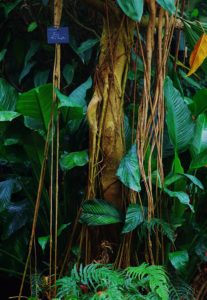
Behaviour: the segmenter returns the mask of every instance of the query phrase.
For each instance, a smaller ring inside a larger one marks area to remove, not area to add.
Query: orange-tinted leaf
[[[201,65],[207,56],[207,34],[203,34],[196,44],[192,53],[191,54],[189,63],[191,68],[187,75],[188,76],[189,76],[196,72],[196,71]]]

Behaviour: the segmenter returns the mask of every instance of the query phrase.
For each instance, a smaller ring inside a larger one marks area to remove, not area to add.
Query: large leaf
[[[156,2],[166,10],[172,14],[175,13],[176,8],[175,5],[175,0],[156,0]]]
[[[139,166],[136,148],[136,144],[135,146],[134,144],[127,154],[121,161],[118,169],[116,174],[122,183],[129,188],[137,192],[139,192],[141,190],[140,181],[140,175]]]
[[[83,166],[87,164],[88,162],[88,153],[85,149],[84,151],[74,152],[66,154],[63,154],[60,159],[60,165],[62,170],[67,171],[75,167]]]
[[[37,88],[35,88],[27,92],[20,94],[17,101],[17,105],[16,109],[17,111],[25,116],[27,116],[40,120],[44,126],[45,130],[47,130],[50,118],[52,106],[52,84],[47,84],[41,86]]]
[[[112,205],[110,203],[103,200],[99,200],[95,199],[97,200],[89,200],[85,202],[82,206],[82,213],[80,218],[80,222],[89,226],[107,225],[110,224],[118,223],[123,221],[122,218],[121,213]]]
[[[185,267],[189,260],[189,256],[187,251],[185,250],[181,251],[177,251],[169,253],[169,259],[171,263],[174,267],[177,270],[182,271]]]
[[[73,79],[75,70],[74,65],[68,64],[66,64],[63,69],[63,74],[64,78],[66,81],[68,85],[70,85]]]
[[[7,111],[14,111],[16,106],[16,102],[18,95],[17,91],[5,80],[1,78],[0,79],[0,110]]]
[[[187,75],[188,76],[189,76],[196,72],[196,71],[201,65],[204,61],[207,56],[207,34],[203,34],[200,38],[196,44],[192,53],[191,54],[189,63],[191,68]]]
[[[177,173],[179,174],[171,174],[165,178],[164,184],[166,188],[167,187],[172,184],[180,180],[185,177],[189,179],[192,183],[201,189],[204,189],[204,187],[200,180],[196,177],[192,175],[184,173],[185,174],[181,174]]]
[[[86,99],[86,94],[87,90],[91,88],[92,84],[92,80],[90,76],[87,81],[82,84],[77,88],[68,96],[66,96],[62,94],[57,90],[56,91],[58,97],[60,101],[59,105],[59,109],[61,107],[82,107],[85,113],[87,108],[86,106],[86,102],[85,97]]]
[[[13,179],[10,179],[0,182],[0,212],[1,212],[7,208],[10,202],[11,198],[11,196],[13,192],[15,185],[15,181]]]
[[[194,113],[195,117],[199,116],[201,113],[206,111],[207,109],[207,100],[206,102],[207,94],[207,89],[205,88],[201,89],[199,89],[196,93],[193,98],[193,102],[190,106],[191,110],[193,110],[193,115]]]
[[[171,80],[168,76],[165,81],[164,91],[165,93],[165,102],[167,111],[166,114],[166,120],[170,139],[176,150],[186,150],[192,139],[193,138],[195,125],[192,118],[190,111],[187,105],[184,101],[178,90],[174,87]]]
[[[198,155],[205,150],[207,150],[207,116],[204,114],[200,114],[202,115],[199,115],[196,121],[196,125],[194,137],[190,148],[192,156],[194,157],[197,155]]]
[[[143,223],[145,216],[145,212],[144,208],[141,208],[141,206],[137,204],[130,204],[128,208],[127,209],[125,220],[125,223],[123,228],[122,233],[127,233],[132,231],[136,228],[142,223]]]
[[[32,41],[29,49],[25,57],[24,65],[20,75],[19,78],[19,83],[21,83],[21,82],[25,76],[27,76],[32,68],[35,64],[36,63],[35,61],[31,61],[32,57],[36,54],[40,46],[39,42],[36,41]]]
[[[26,200],[22,200],[24,201],[19,201],[15,203],[11,202],[10,203],[5,213],[6,218],[3,227],[3,232],[2,236],[4,240],[8,238],[14,233],[21,228],[26,225],[27,222],[31,220],[32,216],[31,206],[29,202]]]
[[[142,0],[117,0],[117,2],[122,10],[125,14],[126,15],[130,18],[135,21],[140,21],[142,17],[143,13],[144,1]]]
[[[20,116],[20,114],[16,112],[12,111],[0,111],[0,122],[4,122],[11,121],[19,116]]]
[[[194,209],[193,207],[190,203],[190,199],[188,194],[182,191],[172,191],[166,188],[164,188],[164,190],[169,196],[173,198],[177,198],[180,202],[181,203],[185,205],[189,206],[189,207],[194,213]]]
[[[194,159],[191,162],[190,168],[191,170],[194,169],[198,169],[202,167],[207,166],[207,150],[205,150],[192,158]]]

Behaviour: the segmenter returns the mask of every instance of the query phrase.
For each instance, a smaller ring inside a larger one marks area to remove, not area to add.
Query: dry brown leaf
[[[187,75],[188,76],[189,76],[196,72],[196,71],[201,65],[207,56],[207,34],[203,34],[200,38],[196,44],[192,53],[191,54],[189,63],[191,68]]]

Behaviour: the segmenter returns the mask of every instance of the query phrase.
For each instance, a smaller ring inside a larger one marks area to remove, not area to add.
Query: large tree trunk
[[[113,14],[109,14],[104,20],[103,31],[101,39],[101,51],[95,77],[95,86],[94,95],[88,107],[88,119],[90,127],[90,145],[89,156],[90,154],[89,171],[88,199],[92,199],[98,195],[120,207],[122,206],[122,191],[120,183],[117,179],[116,174],[117,169],[125,151],[124,147],[123,130],[123,101],[130,57],[130,49],[132,45],[132,41],[134,24],[125,17],[119,18]]]

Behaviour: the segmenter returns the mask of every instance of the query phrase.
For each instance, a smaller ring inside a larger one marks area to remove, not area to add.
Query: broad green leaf
[[[19,95],[16,108],[17,112],[21,113],[22,115],[31,117],[40,120],[44,125],[45,132],[46,130],[47,132],[48,125],[50,118],[52,106],[52,84],[46,84]]]
[[[16,118],[20,116],[20,114],[16,112],[12,111],[0,111],[0,122],[4,122],[11,121]]]
[[[207,116],[204,114],[200,114],[202,115],[199,115],[196,121],[196,124],[194,137],[190,147],[191,153],[194,158],[197,154],[198,155],[205,150],[207,150]]]
[[[67,171],[75,167],[83,166],[87,164],[89,159],[88,158],[88,153],[85,149],[84,151],[74,152],[69,153],[61,155],[60,162],[61,169],[64,171]]]
[[[193,157],[192,162],[191,160],[190,170],[202,168],[200,167],[206,167],[207,165],[207,150],[204,150],[204,151]]]
[[[95,46],[99,41],[98,39],[89,39],[85,41],[77,48],[77,52],[79,55]]]
[[[132,147],[126,155],[121,161],[118,169],[116,174],[117,176],[124,185],[133,190],[137,192],[139,192],[141,190],[140,181],[140,175],[139,166],[136,148],[136,145],[133,145]]]
[[[38,72],[35,76],[34,79],[34,83],[35,87],[40,87],[38,86],[43,85],[47,83],[48,81],[50,71],[49,69],[47,70]]]
[[[191,181],[192,183],[198,187],[203,190],[204,188],[204,187],[200,180],[196,177],[192,175],[184,173],[185,174],[181,174],[177,173],[179,174],[172,174],[166,177],[164,183],[165,187],[167,187],[172,184],[180,180],[185,177]]]
[[[24,117],[24,123],[25,127],[26,127],[33,130],[38,132],[39,133],[43,136],[45,135],[44,126],[44,125],[41,120],[29,117]]]
[[[125,220],[125,223],[123,228],[122,233],[127,233],[132,231],[144,221],[145,215],[144,217],[145,211],[145,209],[143,208],[141,208],[141,206],[137,204],[130,204],[127,209]]]
[[[66,96],[62,94],[57,90],[56,91],[58,97],[60,101],[59,108],[62,107],[82,107],[84,112],[86,112],[87,108],[86,103],[86,96],[87,90],[91,88],[92,84],[92,80],[90,76],[87,81],[82,84],[77,88],[68,96]]]
[[[201,83],[195,80],[191,77],[187,77],[186,75],[187,75],[185,72],[180,69],[179,68],[179,73],[186,82],[187,84],[188,82],[189,87],[193,87],[197,89],[201,89],[202,85],[201,87]]]
[[[99,200],[95,199],[97,200],[89,200],[85,202],[82,206],[82,213],[80,219],[80,223],[86,224],[89,226],[107,225],[117,223],[123,222],[121,214],[113,205],[108,202],[104,200]]]
[[[0,78],[0,110],[7,111],[15,111],[16,103],[18,95],[17,91],[5,80],[2,78]]]
[[[187,251],[185,250],[181,251],[177,251],[169,253],[169,259],[171,263],[176,270],[182,271],[185,267],[189,260],[189,256]]]
[[[126,15],[130,18],[135,21],[140,21],[142,17],[143,13],[144,1],[142,0],[117,0],[117,2],[124,13]]]
[[[180,202],[181,203],[185,205],[189,206],[189,207],[194,213],[194,209],[193,207],[190,203],[190,199],[188,194],[182,191],[172,191],[166,188],[164,188],[164,190],[169,196],[173,198],[177,198]]]
[[[193,103],[190,105],[192,110],[193,110],[193,113],[196,117],[207,110],[207,100],[206,102],[207,94],[207,89],[205,88],[201,89],[199,89],[193,97]]]
[[[7,51],[7,49],[2,49],[4,50],[0,51],[0,62],[3,61]]]
[[[64,78],[66,81],[69,86],[73,80],[75,70],[74,65],[68,64],[66,64],[63,69],[63,74]]]
[[[165,81],[164,89],[165,97],[165,103],[167,112],[166,113],[166,120],[170,139],[176,150],[184,150],[188,147],[191,142],[194,135],[194,131],[195,125],[192,118],[190,111],[187,105],[184,101],[179,92],[173,85],[171,80],[168,76]]]
[[[35,30],[38,26],[36,22],[34,21],[35,22],[31,22],[28,27],[27,30],[29,32],[31,32]]]
[[[170,13],[172,14],[175,13],[176,9],[175,4],[175,0],[156,0],[157,3],[166,10]]]

